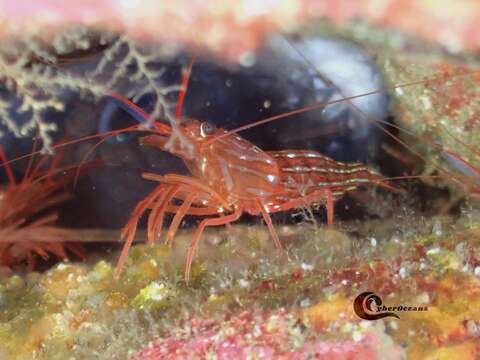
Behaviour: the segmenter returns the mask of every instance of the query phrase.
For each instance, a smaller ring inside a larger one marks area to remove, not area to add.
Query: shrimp
[[[327,222],[329,226],[333,224],[334,202],[348,191],[352,191],[363,185],[374,184],[393,190],[398,190],[382,180],[382,176],[360,163],[344,163],[336,161],[315,151],[301,150],[263,151],[237,134],[238,129],[233,131],[218,128],[207,122],[189,119],[171,127],[152,121],[146,113],[120,94],[112,94],[114,101],[141,122],[147,122],[156,126],[150,135],[140,138],[140,144],[152,146],[180,157],[190,172],[191,177],[174,174],[160,175],[152,173],[144,173],[143,178],[160,183],[149,195],[136,206],[128,223],[124,226],[121,235],[125,242],[114,273],[119,276],[136,232],[139,220],[146,211],[150,210],[148,218],[148,241],[152,243],[160,232],[165,213],[175,214],[167,233],[166,242],[171,243],[185,215],[217,215],[201,221],[190,242],[185,268],[185,281],[189,282],[195,249],[206,227],[226,225],[238,220],[244,213],[263,217],[278,252],[282,252],[283,248],[272,221],[270,214],[296,208],[325,203],[327,210]],[[177,106],[178,119],[184,94],[180,93]],[[183,80],[184,90],[189,74],[189,70]]]

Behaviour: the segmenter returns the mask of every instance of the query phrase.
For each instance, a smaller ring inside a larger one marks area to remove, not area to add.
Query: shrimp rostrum
[[[386,182],[382,182],[382,177],[361,163],[346,163],[338,162],[315,151],[301,150],[263,151],[238,135],[236,130],[230,131],[215,127],[211,124],[193,119],[184,120],[180,125],[166,125],[152,120],[137,106],[119,95],[113,95],[113,99],[118,105],[141,121],[147,121],[154,126],[150,134],[140,138],[140,144],[152,146],[180,157],[184,162],[191,175],[165,174],[143,173],[143,178],[160,183],[150,194],[137,205],[129,221],[122,230],[122,237],[126,239],[116,269],[116,274],[119,275],[132,242],[141,216],[149,209],[147,229],[148,241],[152,244],[160,233],[165,213],[174,214],[166,238],[167,243],[171,243],[179,226],[186,215],[209,216],[201,221],[190,242],[185,268],[185,280],[189,282],[192,262],[197,244],[206,227],[225,225],[238,220],[243,213],[263,217],[278,251],[282,252],[282,245],[272,222],[270,214],[317,204],[326,204],[328,225],[333,223],[333,202],[347,192],[369,183],[392,189]]]

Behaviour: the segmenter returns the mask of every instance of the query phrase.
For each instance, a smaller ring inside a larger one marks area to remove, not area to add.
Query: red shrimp
[[[192,262],[197,243],[206,227],[225,225],[238,220],[243,213],[263,217],[278,251],[282,251],[282,246],[269,214],[296,208],[326,203],[328,226],[333,223],[334,202],[346,192],[354,190],[363,185],[376,184],[392,190],[397,190],[383,181],[381,176],[361,163],[344,163],[336,161],[315,151],[301,150],[263,151],[231,130],[217,129],[210,123],[189,119],[177,126],[170,127],[156,123],[153,133],[140,139],[141,145],[150,145],[179,156],[190,171],[191,177],[174,174],[161,175],[150,173],[142,174],[145,179],[156,181],[160,184],[143,200],[139,203],[122,231],[122,238],[126,239],[115,272],[118,277],[135,235],[139,219],[148,208],[148,240],[152,243],[161,230],[165,213],[175,214],[167,234],[166,242],[171,242],[185,215],[218,215],[202,220],[190,242],[185,269],[185,280],[190,280]],[[125,109],[147,119],[148,115],[127,99],[115,93],[114,98]],[[177,105],[177,118],[180,111],[189,71],[184,77],[183,86]]]
[[[296,208],[320,204],[325,204],[327,211],[327,225],[333,225],[334,201],[360,186],[372,184],[381,186],[394,191],[399,191],[373,170],[360,163],[344,163],[336,161],[315,151],[301,150],[263,151],[238,135],[239,131],[305,111],[320,107],[320,103],[306,107],[256,122],[231,131],[216,128],[209,123],[191,119],[183,121],[181,125],[170,128],[163,125],[151,134],[140,139],[140,144],[153,146],[176,155],[183,160],[191,175],[187,177],[175,174],[159,175],[145,172],[142,177],[160,183],[135,209],[130,220],[122,230],[122,236],[126,241],[117,264],[115,274],[119,275],[134,237],[139,219],[145,211],[150,210],[148,218],[148,239],[151,243],[160,232],[165,213],[175,214],[167,233],[166,241],[170,243],[185,215],[217,215],[203,220],[196,229],[189,246],[185,269],[185,280],[190,281],[191,267],[197,243],[206,227],[225,225],[238,220],[243,213],[263,217],[278,251],[282,252],[282,245],[273,225],[270,214]],[[136,113],[152,122],[144,112],[128,100],[117,94],[113,95],[125,110]],[[180,94],[176,114],[178,119],[191,67],[183,79],[183,90]],[[390,136],[410,148],[390,132],[381,128]],[[397,87],[417,85],[424,80],[401,85]],[[341,101],[350,101],[353,97]],[[442,172],[447,172],[439,166]]]

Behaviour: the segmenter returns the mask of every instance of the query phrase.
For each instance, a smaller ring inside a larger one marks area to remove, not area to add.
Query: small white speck
[[[361,332],[357,331],[355,331],[354,333],[353,331],[352,339],[356,342],[357,342],[361,341],[363,337]]]
[[[240,56],[238,60],[239,64],[245,67],[249,67],[253,66],[256,62],[256,57],[254,53],[249,51],[242,54]]]
[[[253,329],[252,334],[254,337],[258,337],[262,335],[262,331],[259,325],[256,324]]]
[[[398,330],[398,325],[397,321],[393,320],[392,320],[389,325],[390,325],[390,327],[394,330]]]
[[[475,266],[474,273],[476,276],[480,276],[480,266],[477,266],[476,268]]]
[[[478,324],[473,320],[468,320],[466,323],[467,332],[471,335],[475,336],[480,334],[480,324]]]
[[[422,96],[421,99],[423,105],[425,109],[426,110],[430,110],[432,108],[432,104],[430,98],[427,96]]]
[[[430,298],[428,293],[426,292],[424,292],[420,294],[416,297],[416,302],[423,304],[428,304],[430,302]]]
[[[432,227],[432,232],[437,236],[441,236],[443,232],[442,231],[442,226],[441,222],[437,220],[438,221],[435,221]]]
[[[146,293],[151,300],[156,301],[163,301],[165,298],[165,294],[164,289],[166,288],[165,284],[156,282],[154,282],[148,286],[147,291]]]
[[[371,321],[363,320],[359,323],[359,324],[362,329],[367,329],[371,327],[372,326],[372,322]]]
[[[231,87],[232,85],[232,80],[228,79],[225,81],[225,85],[228,87]]]
[[[312,271],[314,268],[314,266],[310,264],[304,263],[302,263],[301,266],[302,270],[307,271]]]
[[[341,281],[341,284],[345,286],[348,284],[348,280],[345,279]]]
[[[441,248],[437,247],[430,249],[426,252],[428,254],[426,255],[430,255],[439,254],[441,252]]]
[[[250,284],[251,283],[244,279],[240,279],[239,278],[238,283],[240,287],[245,289],[249,288]]]
[[[308,298],[304,299],[300,302],[300,307],[305,308],[311,305],[311,300]]]
[[[376,238],[373,238],[373,236],[370,240],[371,245],[372,247],[376,247],[377,246],[377,242]]]
[[[276,178],[276,176],[271,174],[267,175],[267,178],[269,182],[274,182]]]
[[[269,100],[265,100],[263,104],[263,106],[266,110],[267,109],[271,107],[271,101]]]

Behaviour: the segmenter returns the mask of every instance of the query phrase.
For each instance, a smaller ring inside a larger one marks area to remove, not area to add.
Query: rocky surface
[[[191,232],[187,231],[177,238],[175,247],[138,245],[132,249],[122,276],[117,281],[112,274],[112,265],[103,260],[96,263],[63,263],[42,274],[32,272],[24,278],[17,276],[2,280],[0,287],[0,322],[1,353],[18,359],[113,358],[155,359],[154,354],[163,354],[168,358],[190,353],[205,356],[216,352],[219,356],[252,354],[301,359],[313,354],[326,356],[334,352],[341,359],[353,358],[353,354],[367,358],[382,358],[385,350],[399,358],[445,358],[454,353],[472,359],[479,352],[480,320],[478,313],[480,286],[479,222],[478,209],[455,220],[442,217],[428,219],[399,216],[395,221],[364,224],[338,224],[338,230],[325,230],[308,225],[280,227],[280,234],[288,249],[286,254],[277,258],[265,227],[259,226],[235,227],[228,239],[225,231],[212,231],[208,233],[194,262],[193,281],[189,287],[183,282],[184,250]],[[361,320],[354,312],[353,303],[356,296],[367,290],[375,291],[387,306],[403,305],[428,306],[428,312],[398,312],[400,319],[390,318],[374,321]]]

